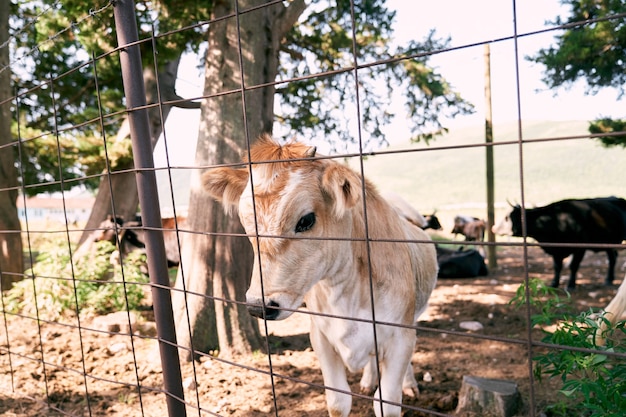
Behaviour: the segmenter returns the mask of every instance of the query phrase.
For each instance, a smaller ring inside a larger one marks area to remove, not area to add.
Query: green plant
[[[569,293],[560,289],[547,286],[543,281],[537,278],[530,278],[528,282],[528,290],[524,283],[519,286],[515,295],[509,303],[517,308],[523,307],[528,303],[531,313],[531,323],[533,327],[538,326],[547,326],[553,323],[555,318],[571,314],[571,298]]]
[[[533,326],[539,326],[544,335],[542,342],[553,346],[547,348],[533,358],[535,376],[539,381],[545,375],[551,378],[560,377],[562,385],[559,391],[567,401],[555,404],[549,408],[553,415],[570,415],[594,417],[623,416],[626,409],[626,362],[623,357],[626,352],[626,321],[621,321],[613,325],[600,313],[592,309],[578,314],[571,313],[571,305],[563,301],[559,296],[559,290],[548,287],[539,280],[531,279],[527,289],[523,283],[510,303],[519,307],[526,303],[526,296],[528,292],[528,303],[533,310],[531,321]],[[607,324],[607,329],[603,331],[601,325]]]
[[[111,264],[110,259],[112,245],[104,241],[104,248],[98,248],[98,252],[104,252],[98,257],[99,261],[94,263],[95,267],[89,266],[90,262],[81,262],[77,263],[78,276],[86,280],[81,282],[77,287],[83,289],[83,293],[79,298],[79,308],[82,312],[100,314],[128,309],[133,310],[139,307],[145,296],[146,283],[148,282],[148,276],[142,271],[145,267],[145,254],[138,252],[132,252],[124,257],[123,269],[119,263]]]
[[[32,277],[18,282],[5,294],[4,305],[8,312],[27,314],[33,316],[38,313],[40,318],[55,320],[64,315],[76,313],[83,315],[101,314],[128,309],[137,309],[145,298],[147,277],[143,270],[145,266],[145,255],[138,252],[127,255],[124,259],[124,265],[112,264],[110,260],[115,246],[108,242],[95,242],[95,251],[72,262],[68,248],[57,242],[49,242],[38,249],[38,255],[33,267],[26,273]]]

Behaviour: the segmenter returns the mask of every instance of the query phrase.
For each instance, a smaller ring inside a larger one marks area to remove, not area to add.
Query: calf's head
[[[264,135],[250,151],[251,165],[243,169],[225,168],[209,169],[203,176],[203,184],[206,191],[222,203],[227,211],[236,210],[254,249],[255,260],[250,287],[246,295],[249,310],[251,314],[268,319],[284,319],[300,306],[306,293],[318,282],[327,277],[336,277],[349,264],[351,256],[351,242],[345,239],[350,237],[352,209],[359,202],[361,194],[361,178],[344,165],[328,160],[314,160],[315,148],[299,143],[292,143],[281,146]]]

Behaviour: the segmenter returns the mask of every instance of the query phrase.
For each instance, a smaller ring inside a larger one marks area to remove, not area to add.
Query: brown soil
[[[28,317],[8,317],[0,329],[0,417],[59,416],[166,416],[167,412],[157,343],[153,338],[110,335],[84,329],[79,333],[74,322],[39,324]],[[525,276],[521,248],[499,248],[498,257],[499,268],[487,277],[475,279],[440,280],[431,300],[429,310],[422,318],[413,362],[421,393],[416,399],[404,398],[405,405],[453,415],[463,375],[469,375],[510,380],[519,384],[525,408],[519,415],[528,415],[532,387],[536,411],[540,411],[556,398],[554,387],[558,380],[531,384],[529,374],[526,312],[507,305]],[[187,408],[187,416],[239,416],[324,417],[326,413],[321,373],[308,339],[308,317],[304,314],[295,314],[285,321],[268,323],[273,378],[270,377],[268,356],[261,353],[229,362],[208,357],[198,362],[184,364],[185,400],[194,405]],[[579,288],[571,295],[579,311],[607,305],[617,287],[603,287],[607,263],[605,254],[588,252],[579,272]],[[529,275],[548,282],[552,274],[551,260],[539,248],[530,247],[529,252]],[[352,416],[373,416],[371,399],[354,397]],[[458,323],[469,320],[479,321],[485,327],[477,333],[461,329]],[[415,409],[406,409],[403,416],[432,415]],[[352,390],[358,392],[359,375],[350,375]],[[533,330],[534,341],[542,336]],[[617,276],[624,274],[618,267]],[[90,323],[80,323],[88,329]]]

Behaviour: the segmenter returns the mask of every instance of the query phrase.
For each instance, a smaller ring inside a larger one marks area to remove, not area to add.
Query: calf
[[[626,310],[626,276],[625,276],[614,297],[604,310],[604,318],[607,320],[600,320],[599,325],[599,332],[597,342],[598,346],[604,345],[604,334],[608,329],[610,325],[614,326],[618,322],[624,319],[623,315]]]
[[[327,409],[332,417],[347,416],[351,408],[351,395],[339,391],[350,391],[345,371],[364,370],[360,385],[363,391],[373,391],[378,385],[378,367],[380,367],[380,386],[376,389],[374,411],[377,416],[399,416],[403,392],[414,396],[418,390],[410,361],[415,345],[415,330],[412,326],[426,308],[429,297],[436,283],[437,265],[435,249],[427,234],[401,217],[371,184],[345,165],[329,159],[312,159],[316,154],[316,148],[296,142],[281,146],[267,136],[262,136],[250,150],[251,170],[224,167],[208,170],[203,176],[204,188],[228,210],[235,208],[255,250],[255,262],[251,283],[246,295],[249,313],[267,320],[287,319],[304,301],[309,310],[318,314],[311,315],[311,342],[320,362],[326,390]]]
[[[605,197],[588,199],[569,199],[555,202],[545,206],[524,210],[526,221],[526,235],[538,241],[542,249],[553,257],[554,275],[551,286],[558,287],[564,258],[573,255],[570,265],[570,278],[567,286],[570,290],[575,288],[577,271],[587,249],[606,252],[609,260],[609,266],[605,282],[608,286],[613,283],[617,252],[616,248],[604,248],[591,245],[598,244],[620,244],[626,237],[626,200],[615,197]],[[494,233],[504,235],[523,236],[522,223],[522,208],[517,204],[505,219],[493,228]],[[590,244],[587,248],[579,245]]]

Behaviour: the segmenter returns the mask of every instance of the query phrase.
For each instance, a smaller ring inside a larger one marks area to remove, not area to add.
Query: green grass
[[[484,127],[471,127],[455,130],[429,144],[404,144],[391,146],[388,150],[410,150],[411,152],[369,156],[364,163],[365,175],[382,190],[391,190],[403,196],[422,213],[429,213],[435,210],[444,218],[446,230],[455,214],[468,214],[486,218],[485,147],[449,149],[443,148],[484,143]],[[626,197],[626,148],[603,148],[598,141],[585,138],[534,143],[527,143],[522,146],[525,203],[527,207],[542,205],[565,198],[580,198],[613,195]],[[520,145],[515,144],[494,146],[496,221],[509,210],[506,201],[521,202],[520,169]],[[587,121],[559,122],[525,122],[522,128],[523,139],[558,138],[573,136],[583,136],[587,134]],[[501,143],[518,140],[517,123],[494,126],[494,143]],[[356,160],[351,162],[353,167],[357,167]]]

